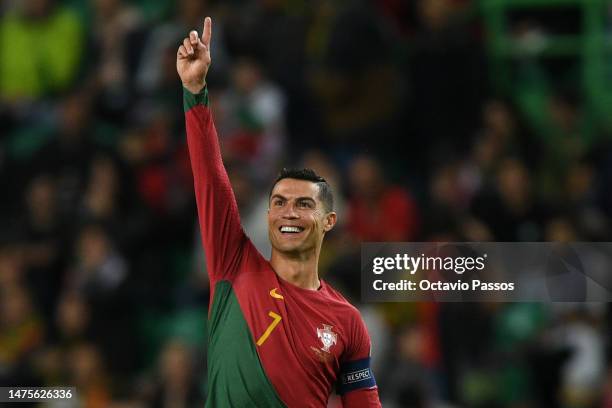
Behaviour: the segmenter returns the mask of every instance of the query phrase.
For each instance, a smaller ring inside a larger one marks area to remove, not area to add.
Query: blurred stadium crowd
[[[0,385],[75,385],[84,407],[131,406],[172,407],[201,406],[205,393],[207,280],[198,236],[190,166],[185,142],[181,87],[174,67],[177,45],[190,29],[200,29],[205,14],[214,17],[213,64],[208,80],[215,119],[245,229],[262,252],[269,254],[265,213],[270,182],[281,166],[314,167],[335,186],[340,224],[326,239],[320,273],[359,306],[372,336],[375,373],[385,407],[518,407],[612,408],[612,307],[608,304],[454,303],[359,304],[359,244],[363,241],[610,241],[612,224],[612,148],[609,130],[590,122],[579,90],[566,79],[548,95],[537,126],[508,93],[492,87],[486,32],[476,0],[237,0],[225,1],[67,0],[4,0],[0,6]],[[570,63],[564,60],[547,61],[542,71],[555,81]],[[522,35],[538,21],[518,15],[515,33]],[[583,137],[586,126],[594,137]]]

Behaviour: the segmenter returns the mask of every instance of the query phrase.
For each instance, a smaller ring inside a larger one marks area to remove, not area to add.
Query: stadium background
[[[336,191],[341,225],[326,239],[320,272],[359,306],[372,334],[375,372],[385,407],[612,407],[612,367],[610,360],[612,309],[609,304],[359,304],[359,241],[450,240],[541,241],[610,241],[612,206],[611,86],[612,82],[612,2],[600,0],[382,0],[360,1],[307,0],[158,1],[136,0],[4,0],[0,8],[0,385],[76,385],[85,407],[196,406],[205,395],[207,281],[198,240],[191,176],[185,142],[180,84],[175,69],[176,48],[189,29],[200,28],[205,14],[214,17],[213,63],[209,78],[212,104],[226,162],[247,232],[264,252],[268,252],[265,213],[269,183],[281,166],[311,165],[331,181]]]

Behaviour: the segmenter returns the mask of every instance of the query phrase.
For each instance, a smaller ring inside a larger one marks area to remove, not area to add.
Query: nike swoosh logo
[[[269,293],[271,297],[275,298],[276,299],[284,299],[284,297],[280,294],[277,293],[277,288],[273,288]]]

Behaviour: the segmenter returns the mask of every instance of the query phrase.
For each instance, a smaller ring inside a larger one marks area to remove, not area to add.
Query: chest
[[[338,371],[342,357],[350,342],[348,328],[341,315],[333,306],[333,302],[326,302],[324,297],[307,296],[290,290],[282,286],[275,275],[264,278],[260,275],[258,280],[252,276],[245,275],[235,283],[237,295],[261,359],[265,366],[279,365],[299,371],[307,371],[308,375],[320,376],[327,381],[333,382]]]

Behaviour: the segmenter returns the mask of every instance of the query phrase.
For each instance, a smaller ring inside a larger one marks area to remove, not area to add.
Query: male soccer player
[[[344,407],[380,407],[375,379],[370,369],[370,339],[359,312],[318,276],[318,260],[324,235],[333,228],[336,221],[331,190],[326,181],[311,170],[283,171],[272,188],[269,201],[268,222],[272,252],[270,261],[266,260],[255,248],[242,229],[234,195],[223,165],[218,141],[210,110],[205,79],[210,63],[211,19],[206,17],[201,38],[192,30],[177,51],[177,69],[184,88],[184,104],[188,144],[194,180],[201,234],[206,256],[211,289],[209,321],[208,376],[209,390],[206,405],[213,408],[272,407],[326,407],[333,388],[341,395]]]

